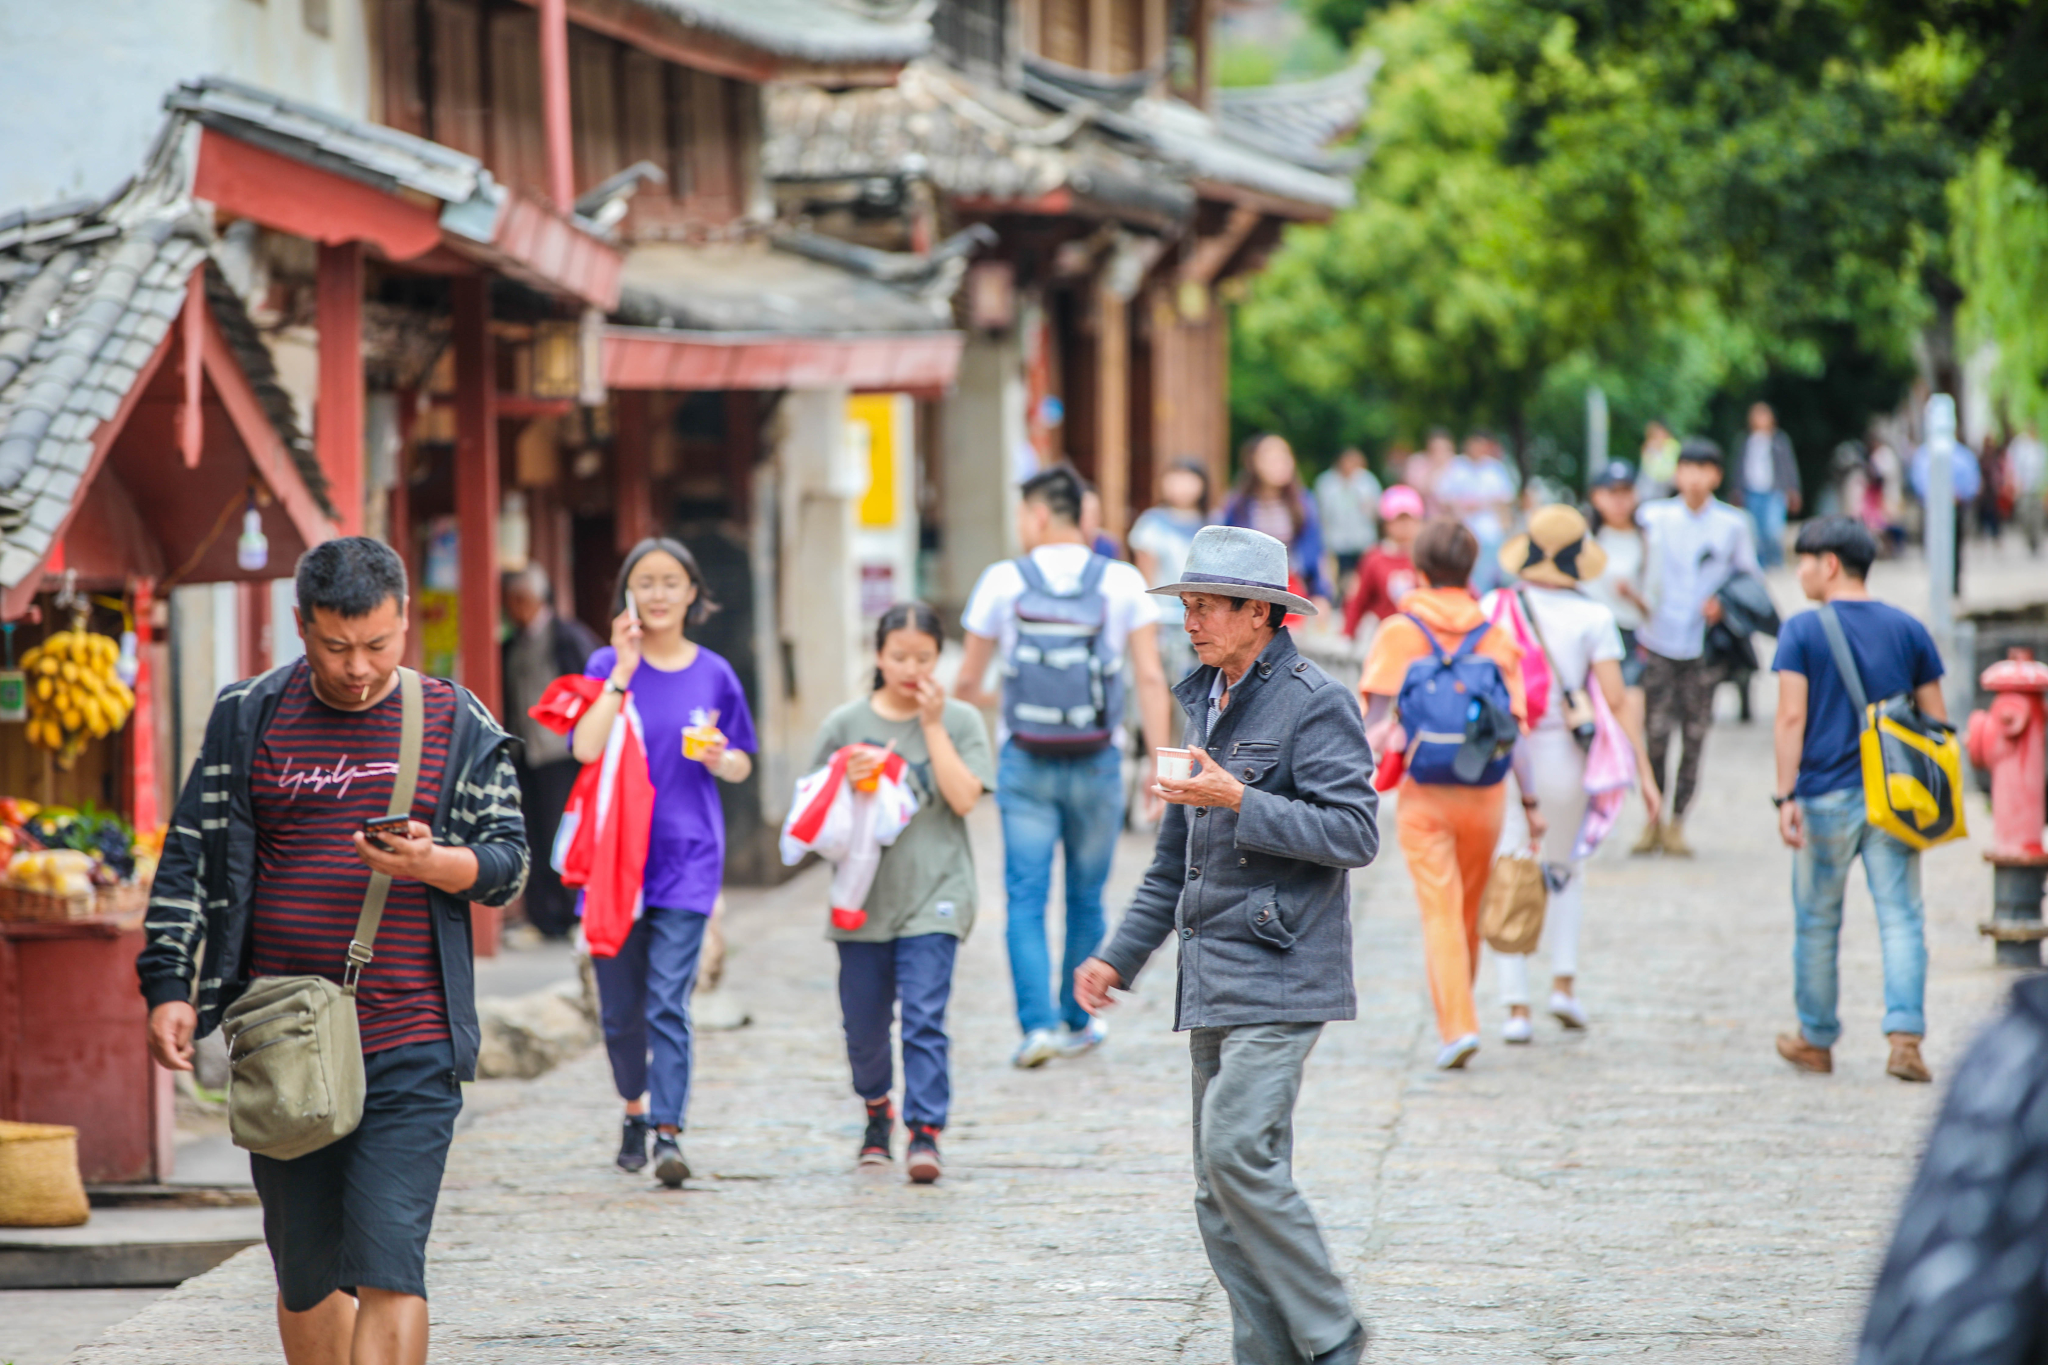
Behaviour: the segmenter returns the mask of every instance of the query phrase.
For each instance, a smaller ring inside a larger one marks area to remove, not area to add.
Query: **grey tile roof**
[[[1313,154],[1317,165],[1307,165],[1279,146],[1245,140],[1232,128],[1182,100],[1130,94],[1113,81],[1092,92],[1083,73],[1035,58],[1026,58],[1022,89],[1031,99],[1058,110],[1087,117],[1100,128],[1192,178],[1218,182],[1326,209],[1347,207],[1354,199],[1350,178],[1326,172],[1327,158],[1319,151]],[[1102,102],[1107,93],[1115,102]]]
[[[1331,145],[1355,132],[1369,109],[1369,88],[1381,65],[1381,53],[1368,51],[1346,69],[1316,80],[1280,83],[1261,87],[1223,88],[1216,92],[1217,121],[1236,140],[1255,147],[1266,146],[1306,167],[1336,172],[1356,169],[1364,160],[1357,150],[1333,151]]]
[[[210,76],[182,84],[165,99],[167,110],[251,143],[342,174],[385,191],[412,190],[442,201],[442,226],[479,241],[491,241],[506,194],[478,159],[426,139],[310,105],[226,77]]]
[[[779,57],[827,65],[904,63],[924,54],[931,44],[930,3],[862,2],[858,0],[633,0],[638,6]]]
[[[114,199],[102,204],[67,204],[0,218],[0,538],[0,587],[12,588],[34,571],[67,512],[91,456],[98,427],[118,410],[139,372],[175,322],[193,271],[205,268],[211,235],[209,223],[184,192],[185,174],[175,162],[175,139],[160,139],[150,167]],[[324,510],[332,515],[316,462],[239,300],[209,273],[208,293],[215,315],[270,417]]]
[[[834,92],[796,84],[770,87],[763,164],[771,180],[794,182],[906,176],[925,180],[954,197],[1028,201],[1064,189],[1102,203],[1178,220],[1194,207],[1193,192],[1154,162],[1099,134],[1086,110],[1058,114],[1016,94],[980,85],[937,65],[920,61],[906,68],[895,87]]]
[[[682,331],[817,336],[938,332],[950,329],[949,287],[928,293],[901,288],[842,267],[763,242],[716,244],[644,243],[627,254],[616,322]]]

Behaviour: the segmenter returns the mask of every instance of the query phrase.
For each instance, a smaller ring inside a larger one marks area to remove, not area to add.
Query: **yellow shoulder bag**
[[[1870,702],[1838,617],[1831,605],[1822,605],[1818,611],[1838,672],[1861,719],[1860,754],[1868,823],[1918,851],[1967,836],[1963,804],[1962,754],[1955,727],[1922,714],[1909,692]]]

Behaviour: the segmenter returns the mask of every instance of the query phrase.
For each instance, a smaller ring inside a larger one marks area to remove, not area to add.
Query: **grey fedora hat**
[[[1194,537],[1182,573],[1182,581],[1150,589],[1156,595],[1202,593],[1253,599],[1285,605],[1291,613],[1309,616],[1319,614],[1315,604],[1289,591],[1288,549],[1280,540],[1253,529],[1218,525],[1201,528]]]

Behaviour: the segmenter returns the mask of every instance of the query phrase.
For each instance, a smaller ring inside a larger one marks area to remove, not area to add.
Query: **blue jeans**
[[[709,915],[686,909],[647,906],[616,957],[591,959],[599,993],[603,1031],[618,1094],[629,1103],[647,1093],[649,1122],[656,1126],[683,1126],[692,1069],[692,1039],[689,1003],[694,989]]]
[[[1074,1001],[1073,978],[1075,969],[1099,947],[1106,928],[1102,894],[1123,820],[1124,802],[1120,752],[1114,745],[1086,757],[1049,757],[1030,753],[1007,741],[999,757],[997,797],[1004,833],[1007,910],[1006,940],[1021,1030],[1051,1029],[1062,1020],[1075,1031],[1086,1027],[1090,1016]],[[1065,946],[1057,1012],[1053,1004],[1046,918],[1055,848],[1065,847]]]
[[[1768,569],[1784,562],[1783,544],[1788,514],[1787,498],[1781,491],[1745,489],[1745,506],[1755,526],[1759,564]]]
[[[900,1006],[904,1081],[903,1115],[906,1122],[943,1128],[947,1122],[950,1090],[946,1017],[959,938],[947,933],[930,933],[884,942],[839,942],[839,991],[854,1091],[868,1103],[887,1097],[892,1086],[891,1024]]]
[[[1851,865],[1860,854],[1880,928],[1885,1004],[1883,1032],[1925,1034],[1924,997],[1927,961],[1923,932],[1924,917],[1917,852],[1866,822],[1864,794],[1860,787],[1800,800],[1807,845],[1795,854],[1793,886],[1795,913],[1795,1000],[1804,1038],[1815,1046],[1831,1047],[1839,1037],[1837,952],[1845,891]]]

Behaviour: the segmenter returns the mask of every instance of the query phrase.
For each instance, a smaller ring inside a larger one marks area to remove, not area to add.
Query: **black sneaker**
[[[892,1162],[891,1142],[895,1115],[890,1101],[887,1097],[867,1104],[867,1124],[857,1160],[859,1166],[886,1165]]]
[[[907,1151],[907,1173],[911,1183],[930,1184],[937,1181],[942,1173],[937,1141],[939,1129],[929,1124],[914,1123],[909,1125],[910,1139]]]
[[[670,1188],[679,1188],[692,1174],[679,1148],[678,1135],[658,1134],[654,1142],[653,1155],[656,1178]]]
[[[648,1141],[651,1127],[645,1115],[627,1115],[623,1123],[620,1149],[617,1158],[617,1166],[626,1172],[636,1173],[644,1169],[648,1161]]]

